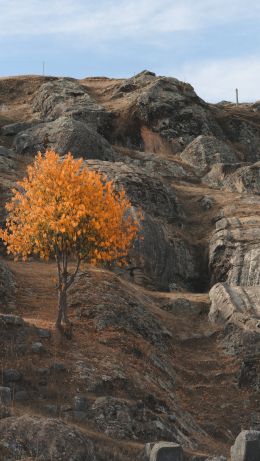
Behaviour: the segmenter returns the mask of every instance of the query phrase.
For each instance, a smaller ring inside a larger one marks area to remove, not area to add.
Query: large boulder
[[[68,117],[60,117],[54,121],[39,124],[18,134],[14,140],[14,148],[18,154],[35,154],[39,151],[45,151],[47,147],[53,149],[63,155],[71,152],[75,157],[94,158],[105,160],[112,160],[114,157],[114,153],[110,145],[105,138],[87,125],[81,121]]]
[[[249,431],[242,431],[238,436],[234,444],[231,449],[231,461],[259,461],[260,457],[260,431],[247,430]]]
[[[5,447],[7,454],[5,459],[14,460],[29,456],[37,457],[37,459],[44,461],[95,461],[95,456],[92,443],[84,433],[65,423],[60,420],[40,417],[38,418],[25,415],[20,417],[14,417],[6,418],[0,421],[0,452]]]
[[[197,172],[201,174],[205,174],[210,167],[216,163],[237,163],[238,159],[236,152],[229,145],[213,136],[200,135],[189,144],[184,150],[181,154],[181,159],[189,164],[194,167]]]
[[[32,104],[33,111],[36,112],[41,119],[47,121],[52,121],[62,116],[70,116],[87,124],[90,128],[103,134],[108,133],[111,123],[111,114],[93,100],[87,92],[86,88],[73,79],[62,78],[50,82],[44,83],[35,94]]]

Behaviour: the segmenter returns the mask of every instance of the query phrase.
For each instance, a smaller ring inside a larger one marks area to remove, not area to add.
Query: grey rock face
[[[14,147],[18,154],[35,154],[39,151],[45,151],[47,147],[53,149],[60,154],[64,155],[70,152],[76,157],[91,158],[96,158],[104,160],[111,160],[115,157],[112,148],[102,135],[91,129],[83,122],[67,117],[61,117],[52,122],[48,122],[37,125],[18,134],[14,140]]]
[[[111,114],[107,112],[104,108],[96,103],[88,94],[86,88],[75,81],[71,79],[62,78],[51,82],[44,83],[37,92],[33,101],[33,111],[38,113],[39,117],[45,121],[52,121],[62,116],[69,116],[81,121],[88,125],[89,129],[100,132],[100,133],[104,134],[108,132],[111,124]]]
[[[119,188],[123,186],[129,197],[133,206],[140,206],[148,213],[154,216],[160,216],[170,220],[175,218],[178,212],[178,206],[176,196],[172,190],[164,184],[158,176],[152,177],[142,168],[121,162],[105,162],[93,160],[89,160],[86,164],[90,169],[97,170],[107,176],[114,181],[115,185]]]
[[[248,287],[230,286],[226,284],[217,283],[219,284],[214,285],[209,294],[211,301],[211,306],[209,315],[210,321],[224,323],[230,322],[246,329],[249,328],[250,330],[254,329],[259,333],[260,319],[260,286],[254,287]]]
[[[259,461],[260,457],[260,431],[242,431],[238,436],[234,444],[231,449],[231,461]]]
[[[164,158],[160,155],[155,153],[138,151],[131,151],[131,156],[126,155],[124,148],[119,148],[117,145],[116,155],[116,161],[119,161],[141,169],[144,169],[149,176],[158,176],[165,178],[185,178],[194,177],[194,173],[188,165],[182,164],[174,158]]]
[[[174,283],[175,289],[182,289],[186,287],[192,290],[199,278],[199,271],[197,263],[195,249],[183,239],[177,238],[171,238],[171,234],[167,232],[162,224],[155,221],[148,215],[145,215],[145,219],[143,223],[143,230],[144,240],[137,242],[130,255],[132,265],[141,268],[143,273],[151,280],[150,284],[158,287],[158,289],[171,290]],[[138,281],[138,274],[133,273],[134,280]]]
[[[41,418],[26,416],[8,418],[0,421],[0,447],[4,446],[8,452],[8,459],[21,459],[22,457],[31,456],[56,461],[96,461],[92,443],[85,434],[71,426],[59,420],[41,417]]]
[[[163,137],[169,141],[180,138],[179,141],[184,142],[185,145],[201,133],[206,134],[216,133],[221,134],[221,130],[214,120],[206,106],[200,98],[196,94],[191,86],[176,79],[160,77],[155,79],[150,76],[150,81],[143,89],[141,95],[137,97],[135,112],[139,119],[150,127],[154,131],[159,132]],[[139,84],[138,78],[134,80]]]
[[[223,214],[228,216],[217,221],[216,225],[216,229],[213,233],[210,241],[209,264],[210,267],[212,284],[225,281],[232,285],[251,286],[256,286],[260,284],[260,218],[257,211],[260,204],[259,200],[255,199],[249,201],[245,199],[240,201],[235,210],[232,208],[224,210]],[[241,206],[241,213],[239,209]]]
[[[137,283],[156,286],[160,289],[168,290],[171,284],[175,283],[177,287],[188,287],[185,281],[189,280],[189,288],[193,288],[200,276],[195,248],[183,239],[175,237],[175,225],[180,220],[181,212],[174,191],[165,185],[158,176],[149,176],[144,169],[118,162],[104,162],[91,160],[87,162],[88,166],[105,174],[114,181],[118,188],[123,186],[131,202],[134,207],[141,207],[144,213],[144,219],[141,224],[144,239],[137,241],[129,255],[129,272]]]
[[[216,322],[224,325],[224,329],[223,346],[229,354],[234,355],[241,359],[240,369],[237,376],[237,385],[239,388],[246,387],[259,391],[260,368],[259,365],[260,341],[260,286],[254,287],[245,287],[233,286],[217,283],[210,291],[211,306],[209,314],[209,318],[211,322]]]
[[[205,174],[210,167],[216,163],[237,163],[238,159],[236,153],[229,145],[213,136],[206,136],[200,135],[189,144],[181,154],[182,160],[193,166],[196,171],[201,174]]]

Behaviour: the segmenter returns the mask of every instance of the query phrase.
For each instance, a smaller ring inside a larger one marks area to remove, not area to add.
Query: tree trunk
[[[58,328],[62,328],[61,327],[62,322],[67,325],[71,324],[70,323],[69,320],[67,316],[67,288],[65,287],[61,287],[63,288],[59,288],[58,297],[58,314],[57,318],[56,325]]]
[[[67,291],[68,289],[74,281],[77,274],[79,270],[81,259],[78,255],[76,267],[73,273],[69,274],[67,270],[67,255],[62,255],[58,252],[56,256],[57,265],[58,273],[58,314],[56,322],[56,327],[62,331],[63,329],[62,323],[65,323],[66,331],[69,330],[69,336],[71,336],[72,324],[69,320],[67,316]]]

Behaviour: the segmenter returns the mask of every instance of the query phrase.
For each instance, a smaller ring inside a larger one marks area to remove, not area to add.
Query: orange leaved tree
[[[82,261],[94,264],[104,261],[122,261],[127,255],[130,247],[137,235],[140,228],[140,213],[135,217],[131,210],[131,204],[125,194],[124,190],[116,191],[114,184],[99,173],[89,170],[84,164],[82,159],[74,159],[70,153],[61,159],[57,153],[49,150],[43,155],[39,152],[33,164],[27,168],[27,177],[18,183],[14,190],[12,199],[6,206],[8,213],[5,230],[0,230],[0,236],[7,247],[7,252],[14,255],[16,259],[21,257],[25,260],[31,255],[37,255],[46,260],[53,257],[56,259],[58,275],[58,312],[56,325],[60,328],[62,323],[69,324],[67,313],[67,291],[75,279]],[[73,269],[69,271],[68,261],[75,261]]]

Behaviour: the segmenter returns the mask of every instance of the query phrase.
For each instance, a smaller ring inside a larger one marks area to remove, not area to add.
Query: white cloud
[[[235,101],[235,89],[239,88],[239,98],[241,102],[260,100],[260,88],[259,84],[260,66],[260,57],[253,56],[253,57],[217,60],[212,61],[208,60],[193,63],[184,65],[178,73],[173,75],[182,80],[184,79],[193,85],[198,95],[207,101],[214,102],[224,100]]]
[[[72,33],[87,36],[99,35],[100,39],[123,36],[136,38],[150,37],[154,34],[164,34],[165,32],[186,31],[208,27],[212,24],[228,23],[243,19],[244,20],[260,18],[260,4],[258,0],[144,0],[63,0],[27,0],[23,2],[19,0],[0,0],[0,36],[62,34]]]

